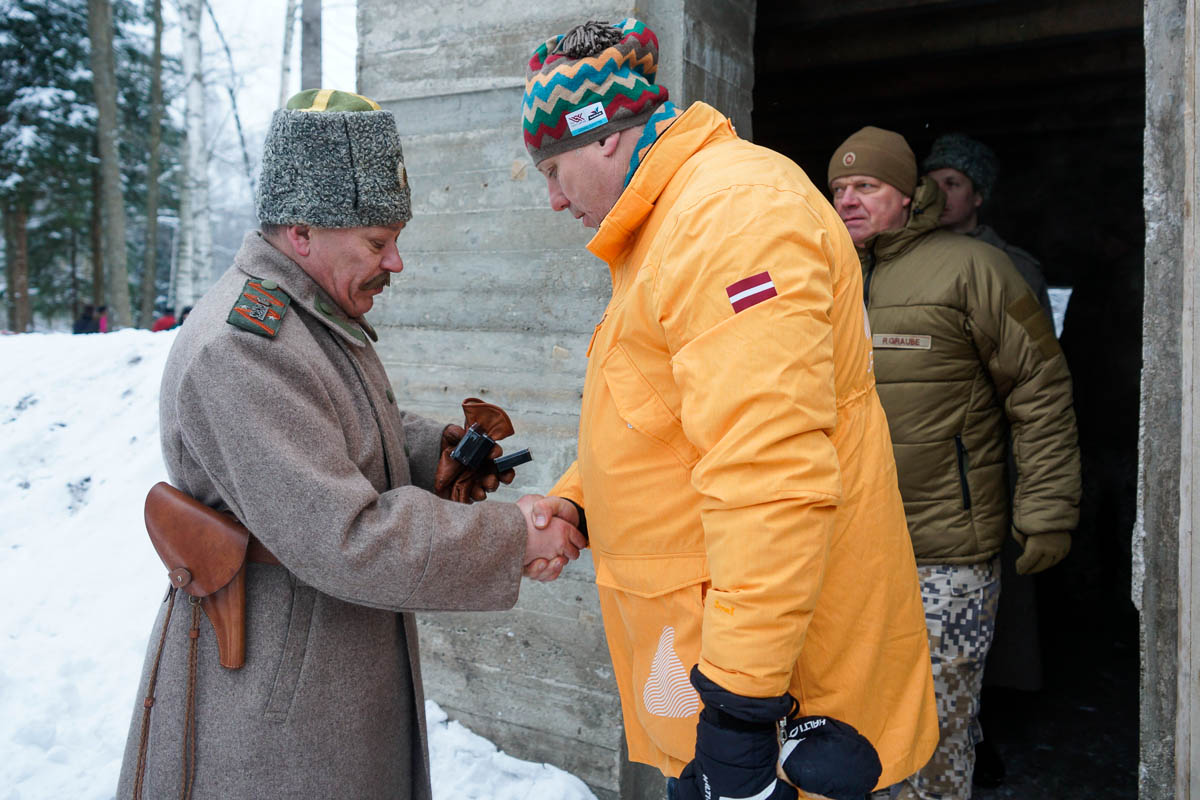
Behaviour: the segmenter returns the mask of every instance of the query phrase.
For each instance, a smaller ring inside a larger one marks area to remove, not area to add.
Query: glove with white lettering
[[[851,725],[824,715],[797,717],[794,709],[786,721],[779,758],[782,773],[790,783],[808,793],[836,800],[860,800],[875,788],[882,770],[878,755],[873,745]]]
[[[705,705],[698,722],[695,758],[683,770],[676,788],[676,800],[796,800],[796,789],[776,777],[776,767],[779,750],[778,723],[793,702],[789,694],[774,698],[748,698],[726,691],[708,679],[694,666],[691,679]]]

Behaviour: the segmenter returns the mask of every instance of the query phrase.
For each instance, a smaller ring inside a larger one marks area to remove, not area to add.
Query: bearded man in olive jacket
[[[926,176],[918,184],[916,159],[902,135],[869,126],[849,137],[830,159],[829,180],[835,206],[859,251],[879,395],[888,418],[906,516],[921,579],[939,715],[940,741],[932,760],[900,788],[900,798],[967,800],[970,796],[983,666],[991,640],[1000,585],[998,555],[1009,531],[1024,550],[1016,566],[1022,575],[1048,569],[1066,556],[1078,519],[1080,468],[1070,375],[1050,320],[1009,258],[1000,249],[938,227],[945,198],[936,182]],[[1010,504],[1007,482],[1006,445],[1011,431],[1017,485]]]
[[[401,263],[395,239],[411,216],[407,177],[394,118],[371,101],[348,93],[308,90],[275,113],[265,146],[257,212],[265,230],[248,233],[231,267],[196,305],[167,359],[160,399],[162,447],[171,484],[208,506],[233,513],[279,562],[248,564],[245,665],[235,670],[220,666],[212,626],[201,620],[194,690],[194,717],[188,714],[190,609],[180,600],[172,617],[165,600],[150,644],[118,789],[118,798],[431,798],[414,610],[502,610],[515,604],[521,576],[552,578],[585,540],[560,520],[538,530],[530,521],[532,502],[463,504],[434,495],[435,471],[447,442],[448,426],[401,411],[371,342],[376,335],[363,316]],[[157,676],[148,728],[143,732],[143,702],[152,674]],[[168,619],[160,664],[155,657],[164,617]],[[184,734],[193,724],[194,750]]]

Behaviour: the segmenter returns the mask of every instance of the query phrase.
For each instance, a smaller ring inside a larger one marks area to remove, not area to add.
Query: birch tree
[[[230,101],[233,116],[242,156],[243,165],[252,196],[255,191],[255,181],[247,144],[237,101],[237,92],[239,80],[231,50],[224,36],[212,6],[208,0],[203,0],[217,36],[225,53],[229,67],[229,76],[226,88]]]
[[[322,79],[322,33],[321,0],[303,0],[302,5],[301,80],[301,89],[304,90],[321,87]]]
[[[280,97],[278,108],[283,108],[290,95],[291,58],[298,0],[288,0],[285,15],[285,22],[280,89]]]
[[[181,226],[186,231],[173,292],[177,307],[194,304],[198,296],[198,288],[211,270],[212,244],[207,169],[208,154],[206,144],[203,63],[200,33],[204,0],[181,0],[181,25],[183,37],[182,63],[186,82],[185,107],[186,148],[184,193],[187,214],[181,217]]]
[[[100,169],[105,263],[111,324],[116,328],[129,327],[132,317],[128,280],[126,244],[125,240],[126,220],[118,147],[117,92],[113,38],[112,10],[109,0],[88,0],[88,28],[91,45],[91,59],[97,114],[97,135]]]

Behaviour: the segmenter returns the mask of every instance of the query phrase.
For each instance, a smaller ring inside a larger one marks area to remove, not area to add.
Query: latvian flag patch
[[[740,312],[754,305],[777,295],[776,289],[769,272],[765,271],[733,283],[725,289],[735,313]]]

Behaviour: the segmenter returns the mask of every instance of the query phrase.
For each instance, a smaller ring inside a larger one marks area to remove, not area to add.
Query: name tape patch
[[[769,298],[777,296],[775,286],[769,272],[765,271],[738,281],[726,287],[727,295],[735,313],[740,312]]]
[[[929,350],[932,345],[932,337],[928,335],[890,334],[876,334],[873,335],[873,346],[878,349],[896,349]]]
[[[570,133],[574,136],[609,122],[603,103],[598,101],[581,109],[567,113],[566,118]]]

